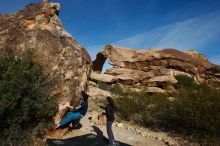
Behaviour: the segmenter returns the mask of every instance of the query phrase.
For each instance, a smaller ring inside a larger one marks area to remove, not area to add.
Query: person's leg
[[[112,127],[113,121],[107,121],[107,132],[109,140],[109,145],[113,145],[114,140],[114,136],[112,131]]]
[[[78,128],[76,129],[81,128],[80,124],[81,126],[80,121],[81,117],[80,119],[77,119],[71,122],[72,124],[72,128]]]
[[[67,112],[67,117],[71,115],[73,112]]]
[[[81,118],[81,114],[79,112],[75,113],[71,112],[69,112],[67,113],[67,117],[65,117],[62,121],[61,119],[60,126],[61,127],[74,120],[77,119]]]

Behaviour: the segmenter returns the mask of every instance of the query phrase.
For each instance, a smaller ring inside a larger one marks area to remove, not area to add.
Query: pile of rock
[[[200,54],[195,51],[180,51],[173,49],[165,49],[161,50],[157,49],[139,50],[134,50],[126,48],[118,47],[110,45],[106,45],[104,50],[98,53],[96,60],[93,61],[93,71],[90,77],[91,80],[96,82],[99,81],[111,84],[134,85],[140,85],[146,88],[143,88],[145,92],[150,92],[154,93],[156,92],[163,93],[167,91],[172,91],[176,89],[172,86],[178,82],[175,77],[181,75],[192,77],[197,83],[207,82],[211,80],[215,82],[220,82],[220,78],[218,74],[220,71],[218,66],[210,63],[206,57]],[[103,66],[106,60],[106,58],[113,67],[109,69],[103,74],[101,74]]]

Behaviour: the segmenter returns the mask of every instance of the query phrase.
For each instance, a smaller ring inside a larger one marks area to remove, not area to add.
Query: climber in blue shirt
[[[78,107],[75,108],[73,112],[68,112],[66,117],[60,121],[61,122],[54,127],[57,128],[62,127],[71,122],[75,120],[77,120],[85,116],[86,113],[88,109],[88,99],[89,95],[84,91],[81,92],[81,93],[83,97],[83,99]],[[70,106],[69,106],[69,108],[74,108]]]

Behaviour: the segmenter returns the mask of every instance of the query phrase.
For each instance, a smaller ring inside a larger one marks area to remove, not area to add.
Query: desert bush
[[[206,143],[214,140],[215,137],[219,137],[220,135],[220,91],[212,87],[205,85],[199,85],[196,89],[184,88],[179,89],[173,96],[176,100],[167,104],[167,108],[163,112],[157,112],[156,117],[160,120],[160,124],[164,127],[178,131],[185,132],[189,134],[193,133],[193,136],[199,139],[202,143]]]
[[[44,130],[46,130],[42,127],[46,128],[49,122],[56,111],[56,102],[55,98],[48,96],[47,91],[47,83],[46,78],[43,77],[42,72],[42,67],[40,64],[34,63],[30,60],[16,60],[12,58],[0,58],[0,121],[0,125],[1,129],[0,134],[0,145],[5,144],[6,146],[5,142],[9,141],[11,145],[18,145],[18,143],[27,143],[29,133],[33,133],[36,127],[39,127],[39,125],[45,125],[41,127],[41,131],[37,132],[38,134]]]
[[[108,92],[111,88],[111,85],[100,81],[98,81],[96,85],[97,85],[97,87],[104,90],[108,90]]]
[[[182,76],[178,78],[177,92],[166,94],[158,94],[150,95],[146,93],[142,93],[130,92],[119,97],[115,99],[118,111],[118,114],[120,118],[134,122],[150,128],[167,130],[170,131],[174,131],[180,134],[188,135],[202,144],[213,144],[219,138],[220,134],[220,91],[213,87],[204,84],[200,85],[195,84],[191,78]],[[169,99],[172,98],[172,100]]]
[[[128,94],[132,94],[133,92],[128,91],[130,90],[124,90],[123,87],[122,87],[118,84],[111,84],[113,85],[110,84],[98,81],[97,83],[97,87],[101,89],[109,91],[114,94],[116,95],[123,96],[127,95]]]
[[[194,80],[194,79],[188,76],[184,75],[180,75],[175,77],[176,78],[178,82],[179,83],[175,84],[175,88],[192,88],[190,89],[195,88],[197,87],[197,85]]]

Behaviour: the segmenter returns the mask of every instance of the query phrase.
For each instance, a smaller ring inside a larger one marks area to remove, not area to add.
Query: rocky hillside
[[[59,110],[56,116],[55,121],[59,121],[62,116],[66,111],[66,104],[70,104],[74,106],[79,104],[81,97],[80,91],[86,89],[87,79],[90,73],[90,68],[91,62],[90,57],[86,50],[75,41],[70,34],[65,31],[58,17],[60,6],[58,3],[50,3],[46,1],[42,1],[44,2],[36,4],[31,4],[16,13],[12,14],[6,14],[4,15],[0,14],[0,56],[14,57],[16,59],[26,59],[31,53],[31,59],[35,62],[43,64],[43,71],[51,85],[48,89],[51,96],[55,96],[59,97],[58,102],[59,106]]]
[[[210,82],[219,83],[220,81],[220,67],[211,63],[206,57],[193,50],[184,52],[169,48],[161,50],[152,48],[147,50],[134,50],[126,48],[119,47],[111,45],[104,46],[104,50],[98,53],[96,60],[93,61],[93,71],[90,77],[92,81],[98,81],[106,83],[115,84],[120,84],[126,86],[132,85],[136,85],[143,88],[133,88],[134,90],[139,91],[151,92],[153,93],[158,92],[163,93],[167,91],[172,91],[176,89],[172,86],[178,82],[176,77],[180,75],[185,75],[191,77],[198,83]],[[113,67],[109,69],[103,74],[101,74],[102,69],[106,59]]]

